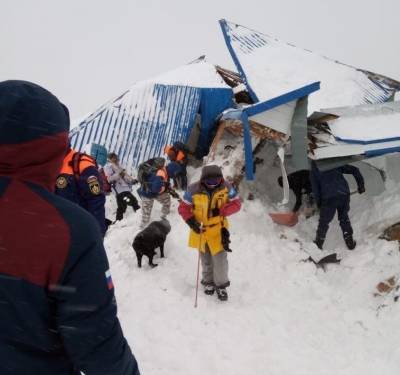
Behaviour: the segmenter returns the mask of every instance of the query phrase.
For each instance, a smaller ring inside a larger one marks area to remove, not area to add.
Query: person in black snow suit
[[[307,203],[312,204],[312,196],[311,198],[312,188],[310,178],[310,170],[300,170],[295,172],[291,173],[287,176],[290,190],[291,189],[295,195],[296,199],[295,205],[292,212],[298,212],[302,204],[302,197],[304,193],[306,195]],[[282,177],[281,175],[278,179],[278,183],[281,187],[283,186]]]
[[[77,375],[83,373],[87,375],[139,375],[138,365],[123,334],[117,315],[113,284],[99,226],[92,215],[77,205],[54,194],[54,188],[68,145],[69,118],[67,109],[50,92],[32,83],[23,81],[0,81],[0,293],[0,375]]]
[[[313,161],[311,172],[311,180],[314,197],[318,207],[320,208],[320,216],[315,241],[314,241],[318,248],[322,249],[330,223],[335,215],[336,211],[338,212],[338,219],[342,230],[345,243],[349,250],[354,250],[356,243],[353,238],[353,231],[348,214],[350,207],[350,192],[348,184],[343,174],[352,174],[357,182],[358,188],[358,194],[365,193],[364,180],[358,168],[348,165],[321,172]]]

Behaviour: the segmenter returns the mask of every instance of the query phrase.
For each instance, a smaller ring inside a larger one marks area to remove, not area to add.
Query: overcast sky
[[[233,64],[225,45],[218,21],[221,17],[355,66],[380,73],[400,80],[400,27],[399,23],[400,0],[211,0],[0,0],[0,80],[13,79],[24,79],[38,83],[51,91],[70,108],[72,118],[82,117],[136,82],[174,68],[192,60],[203,54],[208,55],[208,61],[232,68]]]

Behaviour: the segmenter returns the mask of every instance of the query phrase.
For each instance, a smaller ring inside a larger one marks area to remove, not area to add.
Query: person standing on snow
[[[116,195],[117,206],[116,219],[117,221],[122,220],[123,216],[127,208],[127,206],[131,206],[135,212],[141,208],[136,198],[131,191],[132,185],[136,184],[138,181],[134,179],[129,175],[126,172],[120,165],[118,156],[114,153],[110,153],[108,156],[108,162],[104,168],[104,172],[107,178],[107,180],[111,185]]]
[[[79,152],[69,147],[64,158],[56,183],[55,193],[59,196],[79,205],[94,216],[98,223],[101,231],[104,237],[106,230],[105,207],[105,194],[102,187],[101,178],[95,160],[90,156]]]
[[[339,223],[343,233],[344,240],[348,249],[353,250],[356,246],[356,242],[353,238],[353,231],[348,214],[350,207],[350,192],[348,184],[343,174],[352,174],[356,181],[358,186],[358,194],[365,193],[364,180],[358,168],[348,165],[326,171],[320,171],[315,162],[312,162],[311,177],[312,188],[315,200],[320,210],[319,222],[316,234],[315,243],[319,249],[322,249],[329,226],[337,210]]]
[[[216,291],[219,299],[223,301],[228,300],[228,295],[226,289],[230,284],[228,276],[228,266],[227,251],[230,251],[229,246],[229,242],[228,221],[226,217],[239,211],[241,207],[241,202],[235,189],[228,183],[224,180],[220,166],[215,165],[211,165],[203,167],[200,180],[190,185],[184,195],[183,199],[178,207],[178,211],[181,216],[190,227],[189,246],[200,251],[200,257],[202,265],[202,285],[204,285],[206,294],[211,295]]]
[[[138,189],[138,193],[142,201],[142,215],[140,227],[141,230],[145,228],[150,221],[154,201],[157,200],[162,205],[161,214],[161,219],[166,219],[168,214],[170,213],[171,197],[168,191],[169,185],[169,178],[167,169],[165,166],[165,159],[161,157],[155,157],[157,158],[150,159],[138,166],[138,179],[141,187]]]
[[[39,374],[44,375],[67,375],[84,373],[88,375],[139,375],[138,365],[124,337],[118,320],[113,286],[107,258],[98,226],[92,215],[78,206],[53,194],[56,179],[68,148],[69,115],[67,109],[50,92],[35,84],[23,81],[6,81],[0,83],[0,298],[0,374],[5,375]]]

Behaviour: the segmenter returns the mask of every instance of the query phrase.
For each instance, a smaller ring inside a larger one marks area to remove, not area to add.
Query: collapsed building
[[[392,154],[400,150],[399,103],[394,102],[396,93],[400,90],[400,82],[383,75],[350,66],[281,41],[243,26],[221,19],[220,24],[225,41],[238,73],[209,63],[202,57],[189,64],[149,80],[137,83],[118,97],[105,104],[83,120],[70,132],[71,145],[80,150],[92,143],[103,145],[109,151],[116,152],[127,169],[133,171],[142,161],[162,154],[164,145],[177,141],[187,142],[197,159],[221,164],[229,178],[238,183],[244,178],[254,180],[256,168],[268,168],[271,176],[271,164],[278,160],[279,172],[286,175],[286,171],[308,168],[311,159],[324,169],[381,155]]]

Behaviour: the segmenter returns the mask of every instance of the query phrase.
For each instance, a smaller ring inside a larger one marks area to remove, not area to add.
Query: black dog
[[[160,255],[162,259],[164,256],[164,244],[167,236],[171,229],[169,222],[165,219],[151,222],[145,229],[138,233],[134,239],[132,246],[136,253],[139,269],[141,266],[143,254],[149,258],[149,265],[154,268],[158,265],[153,263],[153,258],[155,254],[155,249],[159,247],[160,249]]]

